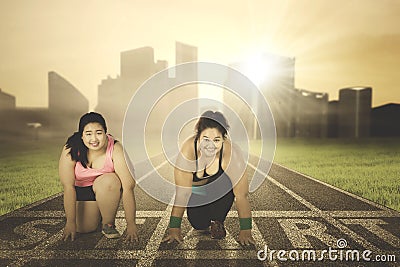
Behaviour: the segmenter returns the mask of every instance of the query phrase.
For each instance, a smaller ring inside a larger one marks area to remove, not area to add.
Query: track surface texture
[[[169,244],[160,242],[166,234],[172,206],[156,201],[136,186],[137,217],[140,239],[139,243],[126,243],[123,238],[111,240],[106,239],[100,232],[79,235],[74,242],[61,240],[62,232],[65,222],[62,193],[53,196],[7,214],[0,217],[0,266],[400,266],[400,213],[326,184],[274,163],[268,174],[263,184],[254,192],[250,194],[253,220],[253,235],[257,245],[242,246],[237,242],[239,227],[236,208],[232,207],[225,222],[227,237],[222,240],[213,240],[207,235],[194,231],[184,216],[182,230],[185,237],[183,244],[173,243]],[[144,167],[142,173],[137,173],[137,177],[152,176],[156,170],[166,176],[172,176],[172,167],[164,162],[159,161],[157,170]],[[121,204],[116,221],[117,228],[122,234],[126,227],[123,210]],[[253,164],[249,163],[247,170],[249,177],[256,171]]]

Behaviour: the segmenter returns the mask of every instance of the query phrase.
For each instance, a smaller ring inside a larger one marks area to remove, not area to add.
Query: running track
[[[147,195],[138,186],[135,190],[137,202],[137,222],[141,239],[138,244],[125,243],[123,239],[108,240],[99,232],[79,236],[74,242],[61,241],[62,229],[65,223],[61,193],[35,203],[0,217],[0,266],[400,266],[400,213],[326,184],[274,163],[269,174],[258,172],[267,178],[259,189],[250,195],[250,199],[253,211],[253,235],[258,245],[244,247],[236,242],[239,227],[235,206],[229,213],[225,224],[228,234],[224,240],[213,240],[192,230],[187,220],[184,217],[182,229],[186,239],[182,245],[161,243],[166,231],[170,216],[171,206],[158,202]],[[157,166],[136,166],[136,170],[142,170],[135,176],[144,179],[157,171],[168,179],[172,179],[172,167],[161,159],[152,162]],[[286,250],[281,259],[277,259],[276,251],[271,259],[259,260],[257,254],[259,250],[265,250],[267,245],[267,256],[273,250]],[[120,206],[116,221],[117,227],[122,233],[125,228],[124,211]],[[347,261],[344,253],[350,251],[359,251],[360,262],[349,253]],[[255,172],[254,160],[248,164],[247,171],[250,177]],[[335,250],[336,260],[331,259],[323,250]],[[290,260],[289,255],[294,259],[307,251],[305,260]],[[370,261],[363,260],[360,254],[367,250],[372,252],[366,256]],[[306,256],[315,252],[316,262]],[[378,261],[386,258],[386,262]],[[339,257],[342,252],[342,261]]]

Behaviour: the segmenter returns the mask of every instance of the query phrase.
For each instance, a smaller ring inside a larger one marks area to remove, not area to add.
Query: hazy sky
[[[97,104],[97,85],[108,75],[115,77],[119,72],[119,56],[122,51],[150,45],[155,49],[155,59],[167,59],[171,67],[175,62],[175,40],[199,47],[199,60],[226,64],[247,58],[263,52],[275,53],[296,58],[295,87],[313,91],[328,92],[331,100],[337,99],[338,90],[347,86],[366,85],[373,87],[373,106],[393,102],[400,103],[400,0],[295,0],[291,1],[211,0],[192,1],[186,0],[101,1],[61,0],[0,0],[0,89],[16,96],[18,106],[47,106],[47,71],[56,71],[79,89],[89,100],[92,108]]]

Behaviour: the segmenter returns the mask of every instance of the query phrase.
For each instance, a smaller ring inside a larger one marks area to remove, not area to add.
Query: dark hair
[[[88,161],[87,154],[88,148],[84,144],[82,138],[84,128],[87,124],[92,123],[99,123],[107,134],[107,129],[105,120],[101,114],[94,112],[90,112],[83,115],[80,119],[78,128],[78,132],[76,132],[68,138],[65,145],[67,149],[70,148],[70,153],[72,160],[79,161],[86,169]]]
[[[198,139],[199,138],[202,131],[208,128],[215,128],[220,131],[224,139],[225,137],[226,139],[227,131],[229,130],[229,126],[227,121],[223,114],[221,112],[208,110],[201,115],[195,127],[196,135],[196,139]]]

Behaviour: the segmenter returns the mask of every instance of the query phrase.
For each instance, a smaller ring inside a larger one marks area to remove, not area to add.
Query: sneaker
[[[119,238],[121,236],[119,232],[116,229],[114,224],[104,224],[102,229],[102,233],[104,234],[106,238],[112,239]]]
[[[226,231],[222,222],[218,221],[211,221],[211,225],[210,230],[212,240],[213,239],[221,239],[225,237],[226,235]]]
[[[208,235],[210,234],[210,230],[209,227],[206,229],[193,229],[194,234],[197,235]]]

